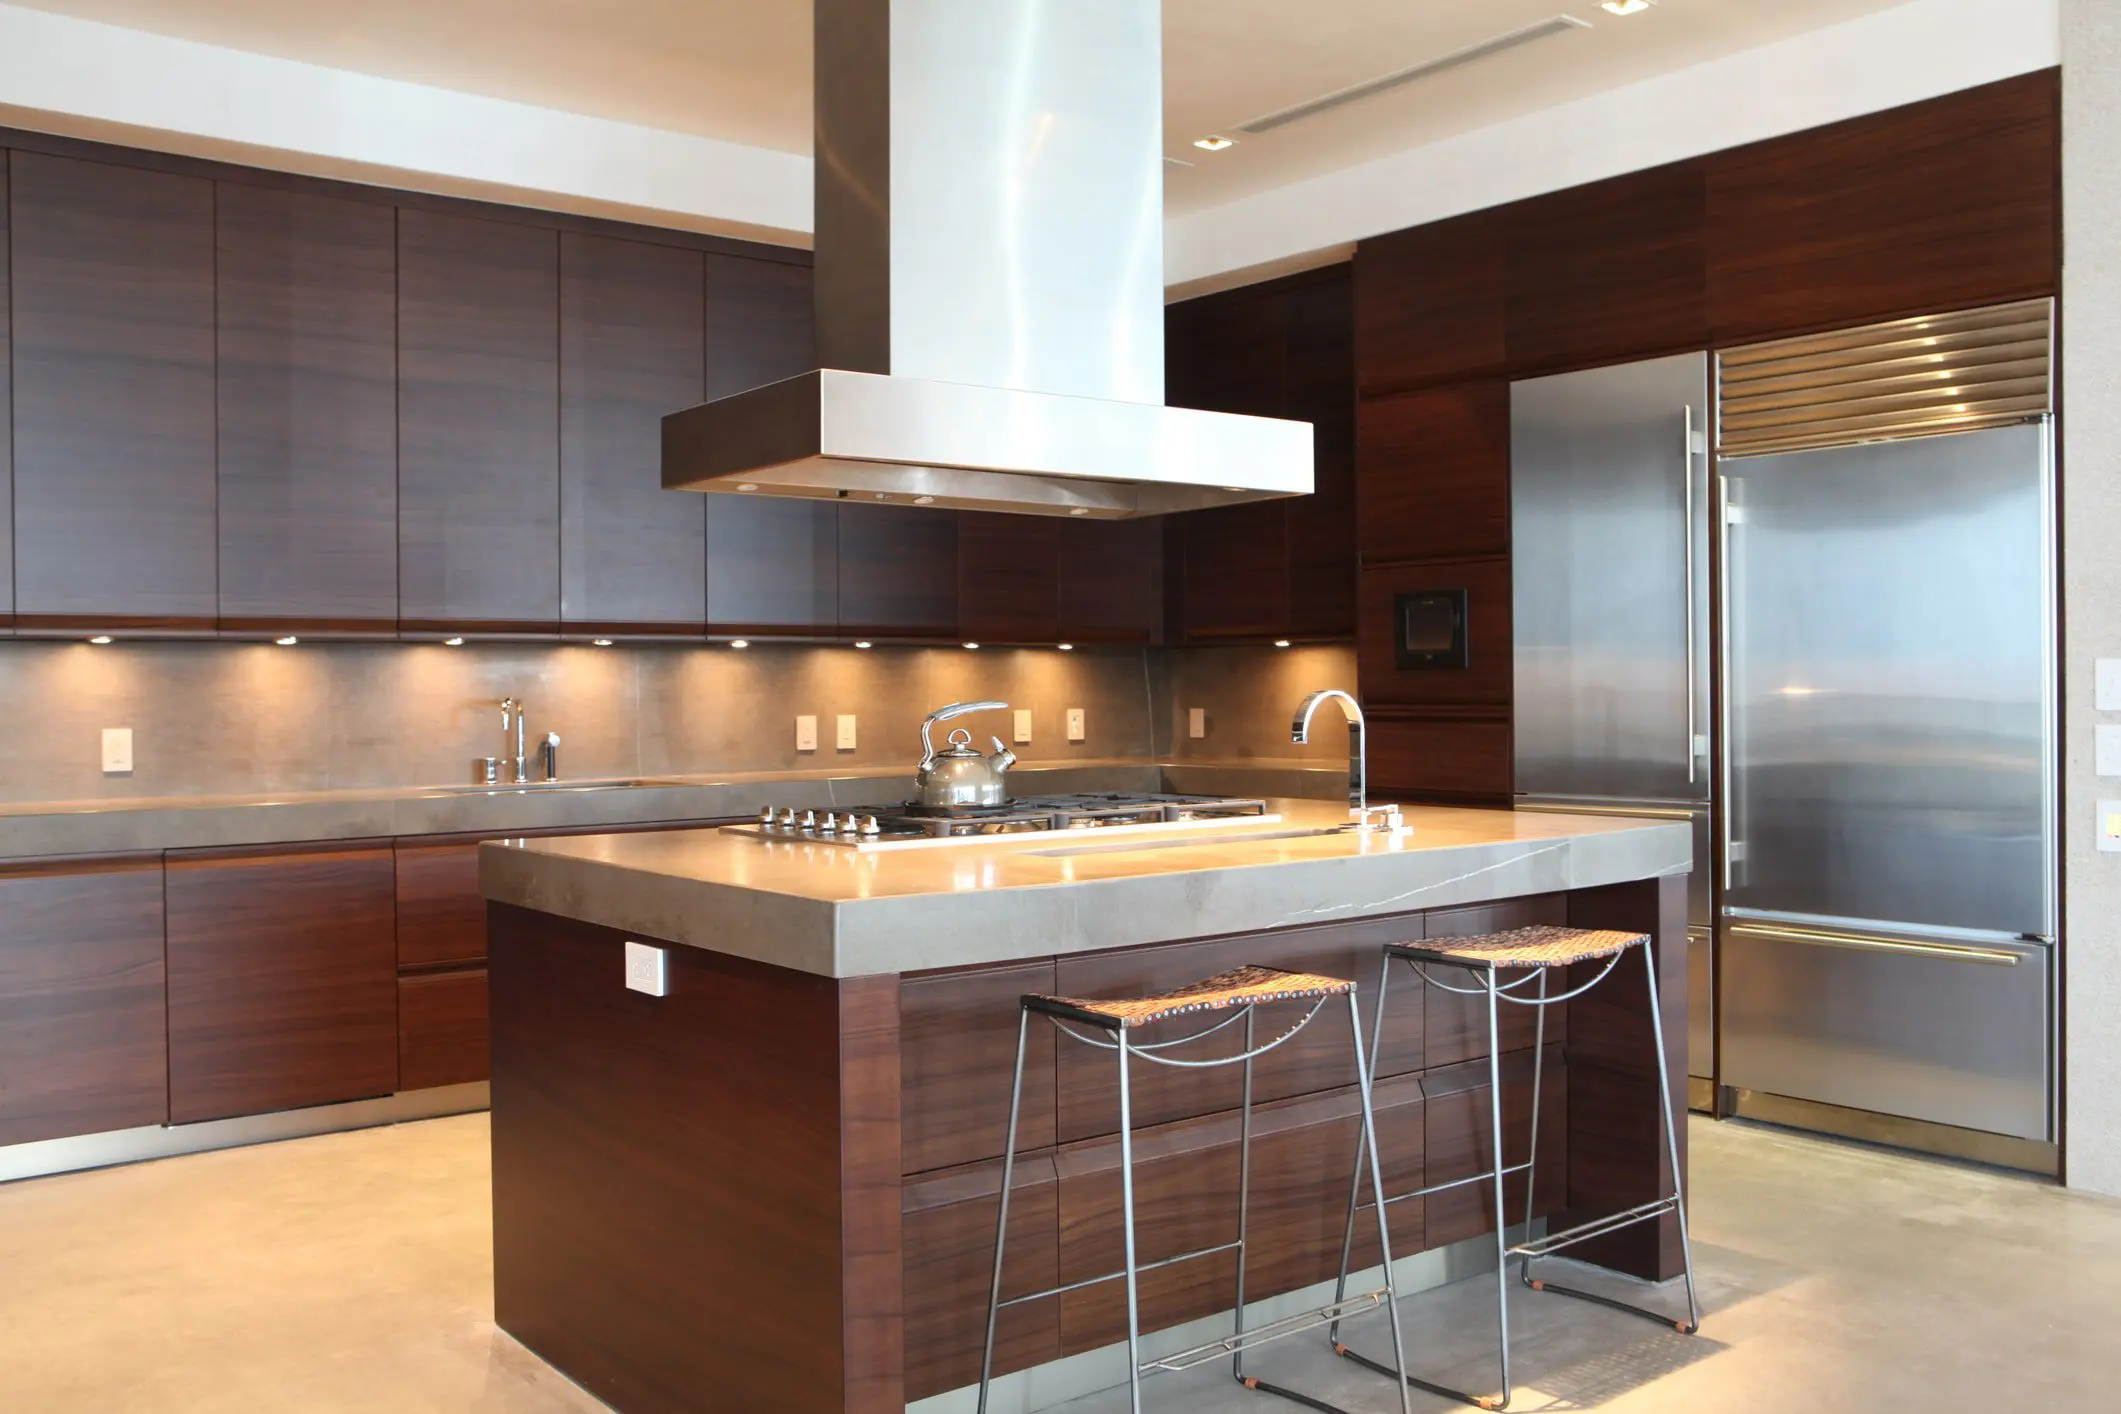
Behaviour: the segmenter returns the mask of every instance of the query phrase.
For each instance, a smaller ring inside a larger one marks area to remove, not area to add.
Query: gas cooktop
[[[1021,797],[998,806],[933,809],[902,803],[828,811],[763,808],[756,822],[723,827],[728,831],[771,840],[819,842],[864,850],[991,841],[997,837],[1081,830],[1165,829],[1227,825],[1236,821],[1274,821],[1263,799],[1149,793],[1109,792]]]

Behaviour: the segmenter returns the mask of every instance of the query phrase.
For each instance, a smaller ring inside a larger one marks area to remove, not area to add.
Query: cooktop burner
[[[755,823],[725,827],[733,831],[770,839],[814,841],[863,848],[989,838],[1001,835],[1271,818],[1263,799],[1131,792],[1022,796],[998,806],[943,809],[903,803],[827,811],[765,807]]]

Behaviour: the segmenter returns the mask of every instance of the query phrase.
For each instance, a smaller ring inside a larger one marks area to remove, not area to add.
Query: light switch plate
[[[2095,726],[2095,766],[2096,774],[2103,777],[2121,776],[2121,725],[2102,725]]]
[[[2121,658],[2100,658],[2095,662],[2095,708],[2100,711],[2121,711]]]
[[[818,747],[817,720],[816,715],[797,715],[796,720],[796,750],[800,752],[814,752]]]
[[[843,751],[856,749],[857,741],[857,718],[855,714],[839,714],[836,719],[836,748]]]
[[[1069,708],[1066,713],[1066,729],[1067,739],[1071,742],[1081,742],[1085,740],[1086,734],[1085,711],[1080,708]]]
[[[1014,744],[1029,744],[1032,740],[1032,712],[1028,709],[1016,709],[1013,714],[1014,723],[1013,730]]]
[[[625,983],[627,989],[658,997],[668,996],[667,949],[660,947],[629,940],[624,943]]]
[[[1204,739],[1206,731],[1205,708],[1196,707],[1188,709],[1188,734],[1190,739]]]
[[[106,774],[125,774],[134,770],[133,735],[131,728],[105,728],[101,734],[101,745],[102,771]]]

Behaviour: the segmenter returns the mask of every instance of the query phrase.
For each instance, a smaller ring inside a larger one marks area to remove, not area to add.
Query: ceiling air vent
[[[1249,134],[1260,134],[1403,86],[1410,83],[1487,59],[1534,42],[1574,30],[1591,28],[1587,22],[1563,14],[1499,35],[1439,57],[1240,124],[1236,130]]]
[[[2036,300],[1923,317],[1724,350],[1718,354],[1719,455],[1730,458],[1980,430],[2035,418],[2050,412],[2051,300]]]

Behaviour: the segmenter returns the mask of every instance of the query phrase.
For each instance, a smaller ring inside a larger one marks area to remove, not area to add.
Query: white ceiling
[[[1169,212],[1184,214],[1893,5],[1903,0],[1667,0],[1629,19],[1609,16],[1592,0],[1165,0],[1167,152],[1195,164],[1166,171]],[[810,141],[810,5],[808,0],[366,0],[354,7],[267,0],[12,0],[27,7],[284,58],[791,152],[807,152]],[[1194,150],[1191,139],[1451,52],[1562,12],[1589,21],[1592,28],[1569,32],[1241,142],[1219,155]]]

